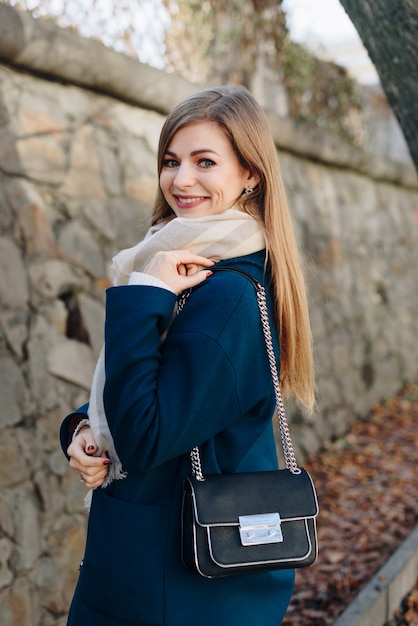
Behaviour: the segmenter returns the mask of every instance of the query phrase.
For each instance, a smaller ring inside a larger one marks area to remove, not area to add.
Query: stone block
[[[87,390],[90,389],[95,366],[95,360],[93,356],[92,351],[88,346],[75,340],[66,339],[51,348],[47,358],[48,368],[48,372],[52,375],[63,379]]]
[[[29,437],[17,429],[4,429],[0,438],[0,457],[2,460],[2,470],[0,474],[0,489],[13,489],[20,485],[30,481],[31,472],[33,468],[33,450],[31,449]]]
[[[15,494],[14,516],[15,530],[15,534],[17,546],[16,551],[16,569],[19,575],[30,571],[34,568],[41,553],[41,534],[39,513],[38,508],[32,494],[32,489],[18,489]]]
[[[97,277],[102,276],[105,270],[104,260],[98,243],[91,231],[82,225],[79,221],[71,221],[61,231],[58,241],[60,249],[65,259],[72,264],[80,267],[87,271],[90,275]]]
[[[0,540],[0,589],[7,587],[12,583],[14,577],[12,572],[9,566],[9,564],[13,550],[13,545],[11,541],[6,537],[2,537]]]
[[[61,334],[65,336],[67,331],[67,327],[68,313],[65,303],[60,299],[54,300],[43,306],[43,312],[46,318],[51,324],[54,329],[55,329]]]
[[[94,231],[102,237],[111,242],[115,241],[116,237],[116,230],[108,208],[109,201],[106,201],[94,199],[88,199],[81,204],[80,212],[88,222],[90,226],[92,226]]]
[[[119,129],[119,134],[124,137],[132,137],[143,139],[151,153],[156,156],[158,148],[159,138],[165,117],[153,111],[149,111],[142,109],[127,107],[122,103],[115,103],[107,117],[111,126],[115,126]]]
[[[122,173],[119,160],[119,147],[115,139],[103,128],[96,128],[96,139],[98,147],[98,152],[101,168],[104,186],[108,195],[118,197],[122,195],[123,188],[122,183]]]
[[[53,83],[45,82],[41,94],[37,86],[37,81],[34,80],[27,85],[27,89],[21,92],[17,114],[19,129],[24,135],[41,135],[52,136],[58,138],[62,137],[62,133],[68,132],[68,122],[66,111],[60,106],[61,102],[57,92],[54,88]]]
[[[57,448],[53,455],[53,459],[51,463],[51,455],[47,460],[47,464],[33,474],[33,482],[37,497],[39,507],[42,512],[44,528],[45,529],[48,519],[56,519],[64,514],[64,496],[60,491],[60,481],[56,473],[51,470],[54,465],[54,460],[60,459],[62,462],[62,469],[68,463],[64,463],[65,458],[57,443]]]
[[[63,406],[57,409],[47,412],[37,418],[36,423],[36,431],[34,444],[43,456],[49,459],[58,451],[62,456],[66,468],[67,463],[61,451],[59,440],[59,431],[62,420],[71,411],[70,407]],[[61,475],[61,468],[60,464],[53,461],[54,470],[54,474]],[[81,403],[76,406],[81,406]]]
[[[105,192],[102,179],[101,166],[96,147],[94,137],[94,128],[89,125],[84,125],[77,129],[73,134],[70,155],[70,166],[65,176],[62,188],[62,193],[70,197],[105,198]]]
[[[5,188],[9,202],[13,210],[25,248],[25,253],[32,256],[44,254],[55,255],[57,251],[57,248],[51,222],[51,212],[34,185],[24,180],[18,182],[12,181],[7,184]]]
[[[13,492],[3,489],[0,493],[0,527],[2,534],[7,535],[5,536],[13,537],[14,533],[13,512],[13,508],[14,502]]]
[[[0,302],[5,308],[12,309],[24,308],[28,301],[29,295],[27,273],[20,250],[10,239],[3,237],[0,240]]]
[[[121,248],[125,248],[133,246],[141,240],[149,228],[151,219],[151,205],[143,202],[139,199],[133,199],[124,197],[120,199],[116,199],[109,203],[109,209],[112,221],[115,225],[117,239]]]
[[[48,299],[54,299],[67,292],[75,290],[83,285],[82,278],[68,262],[56,259],[52,259],[34,264],[29,267],[29,275],[32,288],[43,298]]]
[[[7,183],[7,179],[0,176],[0,231],[4,232],[12,227],[13,221],[13,213],[8,199],[5,192],[5,187]]]
[[[30,338],[28,344],[29,364],[28,371],[31,391],[37,407],[40,412],[47,412],[56,409],[59,404],[58,392],[53,379],[48,373],[47,362],[47,357],[49,349],[49,344],[46,339],[40,336],[35,336]]]
[[[17,147],[15,134],[7,127],[2,127],[0,130],[0,168],[2,172],[15,175],[24,175],[24,170],[19,155]]]
[[[296,437],[299,446],[303,452],[303,456],[312,455],[318,452],[321,444],[321,441],[318,434],[315,429],[304,424],[303,428],[299,427]]]
[[[36,585],[39,590],[41,610],[47,614],[61,615],[68,610],[77,580],[79,571],[79,565],[83,555],[85,540],[85,516],[75,516],[56,523],[49,530],[48,545],[43,556],[39,561],[36,573]]]
[[[15,425],[22,421],[23,416],[29,414],[33,408],[31,404],[31,397],[26,385],[21,369],[10,357],[0,357],[0,394],[2,409],[0,412],[0,432],[3,428]]]
[[[17,311],[6,311],[0,312],[0,325],[4,333],[5,339],[15,355],[20,359],[24,359],[24,347],[28,338],[29,316],[26,311],[19,310]]]
[[[64,144],[62,138],[56,135],[45,135],[43,136],[27,136],[16,139],[16,147],[21,166],[26,176],[31,179],[46,183],[56,184],[60,183],[64,180],[65,174],[66,158],[64,150]]]
[[[11,587],[6,588],[0,592],[0,624],[3,626],[38,626],[39,622],[36,607],[33,606],[32,599],[32,592],[30,583],[26,578],[22,577],[16,579]]]
[[[90,343],[94,357],[98,357],[103,346],[104,340],[104,333],[105,311],[104,305],[86,294],[80,293],[78,297],[82,318],[89,335]]]

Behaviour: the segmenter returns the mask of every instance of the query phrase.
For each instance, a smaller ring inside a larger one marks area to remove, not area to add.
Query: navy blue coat
[[[190,471],[188,451],[196,445],[200,446],[204,473],[268,470],[278,467],[271,418],[275,407],[274,393],[254,290],[249,280],[233,272],[218,272],[194,289],[181,314],[174,319],[164,343],[160,344],[160,337],[170,320],[177,296],[167,290],[146,286],[111,287],[107,290],[105,331],[106,363],[105,410],[118,454],[128,474],[126,479],[113,482],[108,488],[95,490],[89,519],[86,549],[68,623],[73,626],[280,626],[293,589],[294,571],[284,571],[239,575],[218,579],[206,579],[184,568],[180,553],[181,482]],[[269,277],[264,275],[264,251],[218,264],[242,268],[265,284]],[[61,437],[64,451],[68,442],[68,426],[72,413],[63,423]],[[278,350],[277,333],[273,327],[274,339]],[[86,405],[77,412],[88,411]]]

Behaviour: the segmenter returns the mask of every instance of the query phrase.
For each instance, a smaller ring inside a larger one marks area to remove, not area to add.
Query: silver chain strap
[[[272,338],[268,312],[265,288],[259,283],[255,281],[257,300],[270,368],[275,394],[277,412],[281,439],[286,469],[290,470],[294,474],[300,474],[301,470],[298,468],[292,443],[289,428],[285,414],[285,410],[280,388],[280,382],[277,367]],[[192,473],[195,478],[200,481],[205,481],[202,469],[200,453],[198,445],[191,450],[190,454]],[[181,294],[178,303],[177,313],[181,312],[192,290],[187,290]]]
[[[264,287],[258,283],[256,294],[267,352],[274,387],[276,402],[276,406],[280,430],[281,440],[286,468],[294,474],[300,474],[301,470],[298,468],[288,425],[285,413],[284,405],[281,393],[280,384],[275,357],[269,320],[266,296]]]

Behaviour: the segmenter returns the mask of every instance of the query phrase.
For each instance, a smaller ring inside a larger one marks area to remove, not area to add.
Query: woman
[[[86,483],[93,491],[85,556],[69,616],[69,625],[118,626],[125,624],[177,626],[278,626],[282,621],[293,589],[294,571],[282,571],[240,575],[219,579],[205,579],[186,569],[180,557],[181,484],[190,471],[189,451],[199,444],[204,471],[212,474],[277,469],[272,423],[275,400],[256,299],[250,280],[234,272],[211,272],[213,264],[244,270],[266,286],[283,393],[311,409],[313,405],[313,380],[309,318],[299,257],[281,180],[276,150],[264,113],[246,88],[230,86],[201,90],[180,103],[167,118],[161,133],[158,157],[159,186],[150,231],[142,243],[114,257],[115,286],[107,290],[104,356],[96,369],[90,403],[67,417],[61,429],[61,440],[72,467]],[[174,315],[178,295],[188,289],[192,290],[181,313]]]

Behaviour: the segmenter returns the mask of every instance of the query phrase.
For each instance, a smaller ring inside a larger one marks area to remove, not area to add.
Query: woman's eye
[[[213,160],[209,159],[202,159],[199,161],[199,165],[203,168],[209,168],[214,166],[215,164]]]
[[[178,162],[174,159],[164,159],[162,165],[163,167],[172,168],[178,166]]]

